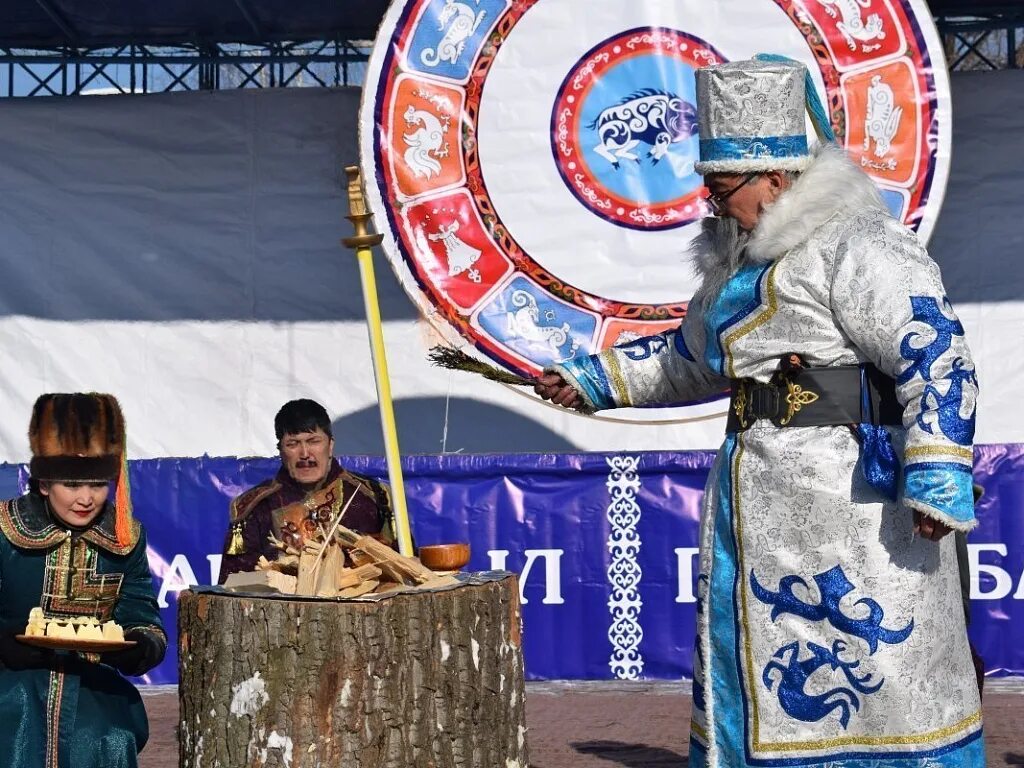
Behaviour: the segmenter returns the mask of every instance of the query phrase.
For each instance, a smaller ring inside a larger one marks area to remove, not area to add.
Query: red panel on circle
[[[887,0],[805,0],[801,5],[821,31],[837,67],[846,70],[903,53],[905,45],[901,28]]]
[[[612,320],[608,322],[602,332],[598,346],[602,349],[631,341],[637,338],[659,334],[679,327],[681,320],[677,318],[671,320],[655,322],[635,322]]]
[[[467,192],[459,191],[408,206],[402,214],[408,235],[416,247],[419,263],[427,283],[469,314],[486,294],[512,269],[512,264],[497,248],[485,230],[476,208]]]
[[[917,99],[917,77],[909,60],[901,59],[884,66],[844,77],[841,83],[847,108],[847,146],[849,154],[870,175],[898,185],[909,185],[916,179],[922,141]]]

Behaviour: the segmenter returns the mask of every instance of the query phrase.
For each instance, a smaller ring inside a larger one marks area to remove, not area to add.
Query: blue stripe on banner
[[[729,160],[746,160],[764,158],[790,158],[808,156],[808,147],[805,135],[782,137],[738,137],[701,139],[699,143],[700,162],[709,162]]]
[[[406,455],[402,461],[414,533],[419,544],[465,541],[471,545],[470,571],[503,566],[518,574],[523,595],[524,652],[527,679],[610,679],[609,640],[604,628],[595,627],[595,617],[608,617],[609,520],[608,459],[616,453],[448,455]],[[698,532],[702,492],[715,456],[710,452],[649,452],[638,453],[636,504],[642,512],[634,527],[643,543],[635,558],[644,575],[637,592],[643,606],[643,636],[639,646],[645,679],[674,680],[691,677],[695,623]],[[136,515],[147,526],[150,560],[166,626],[172,632],[176,625],[175,596],[190,584],[207,584],[215,578],[226,531],[229,499],[277,472],[279,459],[201,458],[132,460],[130,468]],[[983,566],[972,603],[972,639],[995,676],[1024,675],[1024,604],[1021,574],[1024,569],[1024,521],[1018,511],[1024,507],[1024,444],[976,446],[975,479],[987,491],[977,505],[979,524],[971,536],[974,555]],[[387,472],[383,457],[346,455],[341,462],[351,470],[384,479]],[[147,676],[146,683],[174,683],[177,677],[176,644],[172,643],[165,662]],[[24,466],[0,465],[7,497],[16,496],[15,474],[23,484],[28,479]],[[970,478],[963,465],[937,463],[965,483]],[[728,478],[715,474],[714,488],[728,487]],[[981,754],[981,745],[963,749],[967,756]],[[706,697],[714,684],[706,677]]]
[[[19,475],[19,466],[11,464],[0,464],[0,499],[9,499],[22,494]]]

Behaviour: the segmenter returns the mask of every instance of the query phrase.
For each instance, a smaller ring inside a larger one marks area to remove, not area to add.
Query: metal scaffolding
[[[300,0],[236,0],[213,5],[200,27],[189,4],[160,5],[160,19],[141,18],[137,9],[127,14],[128,5],[112,2],[102,7],[79,0],[7,0],[0,7],[0,98],[48,95],[74,96],[95,93],[143,93],[241,88],[360,86],[364,79],[373,34],[387,5],[387,0],[365,0],[333,4],[304,3]],[[1024,67],[1024,0],[929,0],[951,70],[985,70]],[[99,11],[109,7],[111,14],[104,17]]]
[[[945,3],[949,9],[936,10],[935,20],[944,42],[947,61],[951,71],[1014,69],[1024,67],[1024,3],[1004,4],[972,3]],[[939,4],[933,2],[933,8]]]
[[[96,93],[144,93],[241,88],[359,86],[364,79],[366,63],[372,43],[368,41],[329,40],[316,42],[249,44],[193,44],[174,46],[129,45],[95,49],[63,47],[54,49],[22,49],[0,48],[0,97],[55,95],[69,96]]]

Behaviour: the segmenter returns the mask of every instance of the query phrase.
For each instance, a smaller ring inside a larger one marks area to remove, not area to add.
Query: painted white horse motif
[[[864,43],[885,38],[882,18],[876,13],[870,14],[865,22],[862,14],[864,9],[871,7],[871,0],[816,0],[833,19],[841,15],[841,21],[837,22],[837,29],[843,36],[850,50],[856,50],[858,40]],[[872,46],[864,45],[862,50],[866,53],[879,48],[881,44],[876,44]]]
[[[463,52],[466,42],[476,31],[486,14],[484,10],[475,13],[469,5],[455,0],[447,0],[439,15],[439,27],[444,33],[436,48],[426,48],[421,53],[421,61],[425,66],[434,67],[443,61],[454,65]]]

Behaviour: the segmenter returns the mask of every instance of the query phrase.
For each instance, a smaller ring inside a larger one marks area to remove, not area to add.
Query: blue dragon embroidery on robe
[[[800,659],[800,641],[788,644],[777,650],[764,669],[762,679],[768,689],[773,690],[775,672],[782,673],[775,690],[784,711],[789,715],[808,722],[817,722],[838,709],[841,726],[847,728],[852,710],[859,711],[860,700],[856,693],[867,695],[880,689],[885,679],[874,682],[872,673],[857,675],[852,671],[860,666],[860,660],[845,661],[839,655],[848,648],[844,640],[835,640],[830,650],[810,642],[805,643],[811,657]],[[853,618],[842,611],[839,602],[856,588],[838,565],[813,577],[820,594],[820,600],[817,604],[800,599],[793,591],[795,584],[807,589],[807,582],[798,575],[785,576],[780,581],[778,591],[772,591],[761,585],[752,570],[750,574],[751,591],[759,601],[772,606],[771,617],[773,621],[783,614],[791,614],[813,622],[826,621],[842,633],[865,640],[870,655],[875,653],[880,642],[892,645],[904,642],[913,631],[914,620],[898,630],[883,626],[884,611],[876,601],[866,596],[856,601],[852,605],[868,610],[863,618]],[[813,695],[806,692],[805,687],[809,678],[821,667],[841,670],[849,683],[849,687],[838,686],[822,694]]]
[[[643,337],[621,344],[614,345],[630,360],[639,361],[645,360],[664,351],[671,341],[676,353],[688,360],[694,361],[694,356],[689,352],[681,333],[678,329],[667,333]]]
[[[802,601],[793,593],[793,586],[797,584],[805,588],[808,586],[805,580],[795,574],[781,578],[778,592],[773,592],[763,587],[751,570],[751,585],[753,593],[760,601],[773,606],[771,616],[773,620],[785,613],[790,613],[815,622],[827,620],[838,630],[865,640],[872,654],[877,650],[878,643],[896,644],[904,641],[912,632],[913,620],[901,630],[891,630],[882,626],[884,612],[880,605],[871,598],[862,598],[854,603],[855,606],[865,606],[868,610],[868,616],[858,619],[851,618],[842,612],[839,605],[841,599],[854,590],[854,586],[846,576],[840,565],[813,577],[821,595],[821,602],[816,605]]]
[[[929,434],[934,434],[934,420],[943,436],[959,445],[971,445],[974,435],[975,409],[965,418],[961,416],[965,385],[977,387],[977,379],[973,367],[967,367],[961,357],[953,360],[951,369],[934,379],[932,369],[936,362],[951,349],[954,338],[964,336],[964,327],[953,315],[953,308],[945,297],[941,304],[934,296],[911,296],[912,320],[927,325],[934,333],[934,339],[920,347],[914,345],[922,336],[913,330],[903,337],[900,347],[900,354],[909,364],[896,378],[897,384],[905,384],[918,375],[927,384],[921,396],[921,407],[917,419],[918,426]],[[944,395],[935,382],[943,380],[949,382]]]
[[[948,316],[943,311],[943,307],[952,315],[953,309],[947,299],[943,298],[941,308],[935,297],[925,296],[913,296],[911,300],[913,320],[928,325],[935,333],[935,339],[922,347],[914,347],[913,342],[920,337],[919,333],[913,331],[906,334],[901,342],[900,355],[910,363],[897,377],[897,384],[903,384],[909,381],[916,375],[920,375],[925,382],[932,381],[931,369],[935,362],[951,348],[953,336],[964,337],[964,329],[959,320]]]
[[[774,683],[773,672],[781,672],[776,691],[783,709],[787,714],[807,722],[819,721],[838,709],[841,726],[847,728],[852,710],[859,711],[860,701],[854,690],[864,694],[871,694],[880,689],[884,680],[871,684],[872,674],[857,675],[852,671],[861,665],[859,660],[843,661],[839,656],[847,647],[842,640],[836,639],[830,650],[811,642],[806,643],[811,654],[810,658],[800,659],[800,642],[791,643],[777,650],[772,657],[783,661],[770,661],[764,668],[762,678],[767,689],[771,691]],[[805,692],[805,686],[809,678],[820,668],[825,666],[843,672],[851,688],[839,686],[820,694],[813,695]]]
[[[973,368],[966,368],[961,358],[957,358],[953,363],[952,370],[944,377],[951,382],[944,396],[934,385],[930,384],[923,391],[921,409],[917,418],[918,425],[927,433],[933,434],[933,426],[925,419],[929,413],[936,412],[939,429],[946,438],[962,446],[972,445],[974,435],[975,411],[973,410],[968,418],[963,418],[960,414],[965,384],[977,387],[976,373]]]

